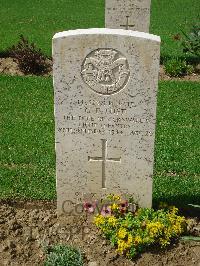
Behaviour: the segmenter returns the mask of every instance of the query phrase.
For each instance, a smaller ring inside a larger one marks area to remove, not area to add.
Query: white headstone
[[[154,156],[154,144],[156,113],[156,96],[158,80],[159,64],[160,38],[153,35],[125,30],[101,29],[88,29],[86,30],[75,30],[58,33],[53,38],[54,80],[55,100],[56,146],[57,198],[59,212],[68,211],[73,208],[72,204],[82,203],[85,195],[91,194],[97,199],[108,193],[128,193],[134,195],[141,206],[150,207],[152,202],[152,180]]]
[[[151,0],[123,0],[125,1],[119,0],[106,0],[105,3],[105,27],[108,28],[118,29],[118,28],[134,30],[134,31],[149,32],[150,20],[150,12]]]

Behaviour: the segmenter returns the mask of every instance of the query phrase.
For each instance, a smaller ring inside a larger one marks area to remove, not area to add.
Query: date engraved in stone
[[[122,54],[122,53],[116,50],[108,48],[103,49],[98,49],[93,51],[87,55],[83,62],[81,72],[82,77],[85,83],[95,92],[102,95],[111,95],[118,92],[123,89],[126,85],[129,79],[130,74],[128,62],[126,58]]]

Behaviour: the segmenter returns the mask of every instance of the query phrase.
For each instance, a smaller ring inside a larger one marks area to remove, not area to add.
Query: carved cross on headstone
[[[116,162],[121,162],[121,158],[107,158],[107,140],[105,139],[101,139],[102,143],[102,157],[92,157],[88,156],[88,161],[101,161],[102,163],[102,188],[106,188],[106,163],[107,161]]]
[[[127,29],[128,31],[129,27],[133,27],[136,25],[129,25],[129,16],[126,16],[126,24],[124,25],[120,25],[121,27],[125,27],[126,31]]]

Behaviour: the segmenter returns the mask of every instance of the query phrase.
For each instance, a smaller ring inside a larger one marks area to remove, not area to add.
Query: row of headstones
[[[148,32],[150,15],[150,0],[106,0],[106,26],[113,29],[89,29],[75,30],[58,33],[53,37],[54,82],[55,100],[56,164],[57,188],[57,204],[59,213],[65,212],[75,214],[76,206],[89,198],[99,199],[110,193],[121,194],[127,193],[133,195],[140,206],[150,207],[152,202],[152,181],[154,157],[154,147],[156,112],[156,98],[159,68],[160,48],[160,37],[144,33],[144,31]],[[120,29],[122,27],[136,29],[143,32]]]

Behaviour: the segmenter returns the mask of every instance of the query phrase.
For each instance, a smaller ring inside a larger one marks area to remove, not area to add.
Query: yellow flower
[[[116,201],[121,199],[122,198],[118,195],[113,195],[113,200],[117,200]]]
[[[133,242],[133,236],[130,234],[128,234],[128,238],[127,243],[130,247],[131,246]]]
[[[186,226],[186,221],[185,217],[181,216],[177,216],[177,222],[182,223],[180,224],[185,224]]]
[[[142,243],[142,238],[140,236],[136,236],[134,240],[135,245],[137,245],[141,243]]]
[[[162,239],[164,238],[160,238],[159,241],[162,247],[165,247],[170,244],[170,242],[168,238],[164,239],[166,238]]]
[[[176,222],[172,225],[172,229],[175,233],[179,235],[184,232],[185,226],[186,225],[185,222],[185,218],[183,217],[178,216]]]
[[[117,220],[114,216],[110,216],[108,219],[108,223],[112,226],[116,226],[117,222]]]
[[[120,228],[117,234],[117,235],[120,239],[124,239],[126,237],[127,233],[126,229],[124,228]]]
[[[110,194],[106,197],[109,199],[114,201],[118,201],[122,198],[118,195]]]
[[[174,224],[172,227],[172,231],[176,233],[177,234],[181,234],[182,230],[180,224]]]
[[[115,203],[114,202],[111,206],[111,210],[118,210],[119,208],[119,206]]]
[[[94,223],[96,226],[100,226],[104,224],[105,222],[105,218],[101,215],[96,215],[94,218]]]
[[[173,214],[177,214],[178,210],[179,209],[174,206],[170,206],[171,213]]]
[[[123,253],[128,247],[127,243],[123,240],[120,240],[120,238],[117,242],[118,247],[117,250],[118,252],[123,254]]]
[[[169,227],[170,228],[166,228],[165,227],[164,232],[165,237],[169,239],[171,236],[171,228]]]
[[[164,226],[161,222],[157,221],[158,222],[151,222],[147,224],[147,228],[149,231],[150,238],[151,237],[155,237],[160,233],[161,233],[164,228]]]

